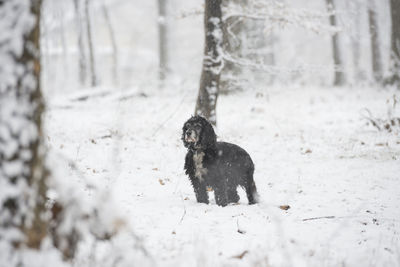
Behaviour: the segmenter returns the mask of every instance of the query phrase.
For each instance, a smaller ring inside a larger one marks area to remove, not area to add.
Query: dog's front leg
[[[199,179],[195,177],[194,179],[191,179],[194,190],[196,196],[197,202],[201,203],[205,203],[208,204],[209,202],[207,187],[204,181],[199,181]]]

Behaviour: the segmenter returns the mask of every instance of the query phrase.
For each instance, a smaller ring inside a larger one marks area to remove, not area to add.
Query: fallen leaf
[[[388,146],[388,143],[376,143],[378,144],[374,144],[377,146]]]
[[[164,181],[162,179],[158,179],[158,180],[161,185],[165,185]]]
[[[278,207],[283,210],[287,210],[291,208],[289,205],[282,205]]]
[[[232,256],[232,258],[241,259],[249,252],[246,250],[244,251],[240,254],[235,256]]]
[[[160,170],[158,168],[153,168],[152,170],[156,171]]]

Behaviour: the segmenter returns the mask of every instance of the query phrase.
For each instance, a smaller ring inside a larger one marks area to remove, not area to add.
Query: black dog
[[[255,184],[253,179],[254,165],[248,153],[243,149],[236,145],[224,142],[217,142],[215,133],[211,124],[204,118],[200,116],[193,116],[183,126],[182,140],[188,151],[186,156],[184,168],[193,186],[198,203],[209,203],[207,189],[207,187],[211,187],[214,191],[217,205],[224,206],[230,203],[235,203],[239,201],[239,196],[237,193],[237,188],[240,184],[245,190],[250,205],[257,202],[257,193]]]

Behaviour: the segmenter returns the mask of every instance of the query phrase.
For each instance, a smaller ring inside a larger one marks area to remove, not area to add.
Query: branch
[[[332,26],[327,23],[327,18],[333,14],[333,11],[325,12],[320,12],[311,10],[288,8],[288,6],[276,1],[270,1],[265,3],[254,1],[254,2],[245,7],[234,5],[236,4],[231,4],[224,9],[224,14],[222,18],[224,22],[232,18],[242,18],[256,20],[269,20],[270,24],[278,24],[282,26],[290,25],[297,26],[310,30],[318,34],[322,32],[327,32],[330,34],[334,34],[342,30],[341,28],[336,26]]]
[[[255,70],[262,71],[275,75],[284,73],[288,74],[301,73],[307,72],[316,73],[331,72],[332,70],[339,71],[343,71],[343,69],[336,66],[316,65],[305,64],[297,66],[297,68],[293,67],[276,66],[268,65],[263,63],[257,62],[239,57],[235,57],[225,51],[223,55],[224,60],[229,61],[229,62]]]
[[[186,214],[186,208],[184,202],[184,200],[182,194],[180,194],[182,202],[183,208],[184,208],[184,212],[179,222],[179,224],[181,224]]]
[[[319,219],[333,219],[337,217],[333,216],[322,216],[320,217],[316,217],[303,219],[302,221],[318,220]]]

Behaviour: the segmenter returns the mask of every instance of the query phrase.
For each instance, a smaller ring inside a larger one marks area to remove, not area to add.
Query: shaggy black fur
[[[207,187],[211,187],[214,191],[217,205],[224,206],[230,203],[235,203],[239,201],[239,196],[237,193],[237,188],[240,184],[245,190],[250,205],[257,202],[257,190],[253,179],[254,165],[248,153],[243,149],[236,145],[224,142],[217,142],[215,133],[211,124],[204,118],[200,116],[193,116],[183,126],[182,140],[188,151],[186,156],[184,168],[193,186],[197,201],[201,203],[209,203],[207,189]]]

